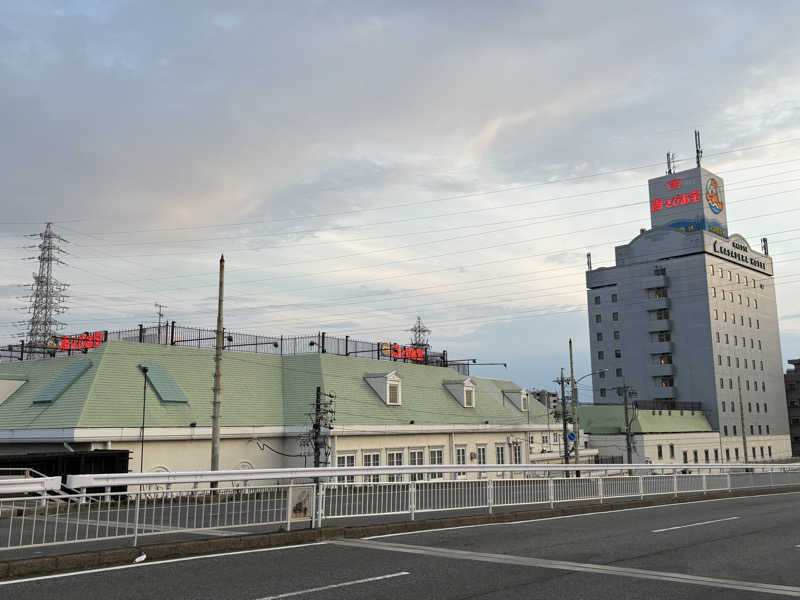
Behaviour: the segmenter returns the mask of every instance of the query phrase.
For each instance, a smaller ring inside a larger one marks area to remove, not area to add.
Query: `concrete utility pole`
[[[624,417],[625,425],[626,445],[627,463],[632,465],[632,451],[631,428],[632,418],[629,418],[629,405],[628,398],[630,390],[630,386],[622,386],[624,402]],[[632,474],[632,469],[629,474]],[[635,409],[634,414],[635,416]]]
[[[221,255],[219,266],[219,282],[217,323],[214,384],[212,407],[212,429],[211,452],[211,471],[219,470],[219,457],[220,427],[222,392],[222,375],[221,371],[222,361],[222,351],[224,342],[223,321],[224,272],[225,256]]]
[[[574,375],[573,350],[572,341],[570,337],[569,342],[570,374],[572,401],[573,427],[573,431],[575,438],[573,443],[574,449],[574,461],[576,465],[580,465],[580,445],[578,406],[578,393],[577,384]],[[576,471],[576,476],[580,476],[580,471]]]
[[[740,376],[737,376],[738,397],[739,401],[740,415],[740,421],[744,453],[744,462],[747,463],[749,462],[748,455],[747,440],[745,428],[743,404],[741,388],[741,381]]]
[[[321,419],[322,415],[321,406],[321,389],[318,385],[316,389],[315,408],[315,416],[313,426],[314,465],[315,469],[321,467],[321,451],[323,442],[321,432]]]
[[[565,387],[564,369],[561,367],[561,374],[559,380],[561,392],[562,421],[563,433],[564,457],[564,464],[569,464],[569,456],[567,422],[566,410]]]

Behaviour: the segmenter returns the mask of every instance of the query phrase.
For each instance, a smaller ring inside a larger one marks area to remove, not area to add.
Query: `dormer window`
[[[474,384],[469,377],[462,381],[445,381],[444,386],[448,391],[459,403],[463,408],[475,408],[476,402],[476,389]]]
[[[523,411],[528,411],[528,397],[527,390],[522,390],[520,397],[521,409]]]
[[[372,373],[364,375],[364,379],[383,402],[386,406],[398,406],[402,405],[402,394],[401,381],[395,370],[388,373]]]

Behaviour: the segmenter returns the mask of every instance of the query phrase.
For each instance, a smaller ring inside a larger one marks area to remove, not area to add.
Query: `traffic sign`
[[[575,441],[576,437],[575,433],[571,431],[567,433],[567,437],[568,441],[573,442]]]

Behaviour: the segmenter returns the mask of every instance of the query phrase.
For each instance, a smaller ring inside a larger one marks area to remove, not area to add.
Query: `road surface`
[[[786,597],[800,597],[800,518],[800,492],[774,495],[734,498],[561,517],[516,523],[482,525],[297,546],[139,564],[80,573],[0,583],[0,597],[21,600],[55,597],[65,600],[93,598],[144,599],[148,598],[238,600],[296,598],[301,600],[406,598],[411,599],[502,599],[506,598],[635,599],[724,598],[728,600]]]

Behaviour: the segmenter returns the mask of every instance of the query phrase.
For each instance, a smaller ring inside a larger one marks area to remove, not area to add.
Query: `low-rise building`
[[[330,457],[323,451],[323,465],[356,466],[455,464],[516,464],[560,461],[560,424],[551,422],[546,409],[514,382],[461,375],[451,368],[322,353],[295,355],[225,352],[223,357],[220,469],[242,469],[313,465],[313,450],[309,444],[318,387],[328,427],[323,431]],[[200,470],[209,468],[214,350],[109,341],[99,347],[72,356],[0,364],[0,453],[15,453],[59,450],[126,449],[131,453],[130,470],[159,471]],[[595,453],[583,453],[584,460],[592,460]]]
[[[784,376],[789,420],[792,456],[800,456],[800,359],[795,359],[787,361],[793,366],[793,370],[788,368]]]
[[[776,450],[772,445],[772,438],[762,430],[762,436],[754,427],[752,436],[748,430],[744,438],[738,430],[731,436],[720,436],[719,432],[713,430],[704,412],[699,410],[659,409],[641,409],[631,404],[629,415],[633,463],[669,464],[674,463],[736,463],[745,462],[745,451],[750,462],[766,462],[776,458]],[[626,461],[626,430],[624,405],[581,405],[580,410],[580,425],[586,433],[589,447],[597,449],[601,457],[621,457]]]

